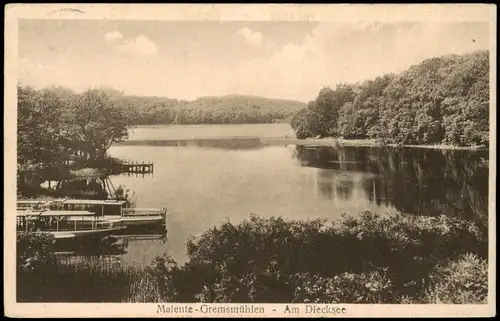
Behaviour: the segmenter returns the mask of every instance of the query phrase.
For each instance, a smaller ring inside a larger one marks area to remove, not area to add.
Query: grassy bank
[[[69,264],[53,259],[48,238],[43,243],[29,235],[18,236],[18,301],[69,302],[173,302],[282,303],[286,302],[305,303],[486,303],[488,286],[487,281],[487,238],[475,224],[458,218],[396,215],[382,217],[368,212],[330,224],[323,220],[303,221],[289,221],[278,218],[262,218],[253,216],[239,224],[226,222],[187,242],[188,261],[181,266],[167,257],[158,258],[147,267],[128,266],[104,261],[87,260]],[[41,250],[32,251],[41,245]]]

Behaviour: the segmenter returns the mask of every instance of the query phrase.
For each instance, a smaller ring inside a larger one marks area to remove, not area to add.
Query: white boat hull
[[[134,217],[130,218],[123,218],[119,221],[123,224],[127,226],[149,225],[161,224],[165,224],[165,218],[163,217]]]
[[[119,231],[124,229],[124,227],[116,227],[112,228],[88,230],[66,231],[49,231],[35,232],[38,233],[47,233],[52,235],[56,240],[63,240],[74,239],[76,240],[82,238],[99,237],[103,237]]]
[[[123,227],[114,227],[116,228],[111,228],[95,230],[70,231],[66,232],[67,231],[50,232],[54,236],[56,240],[59,239],[64,239],[73,237],[73,238],[77,239],[82,237],[99,236],[104,236],[109,235],[115,232],[123,229]]]

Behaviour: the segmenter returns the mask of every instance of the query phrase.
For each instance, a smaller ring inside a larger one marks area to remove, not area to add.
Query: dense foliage
[[[55,254],[55,238],[49,233],[35,233],[28,231],[26,232],[18,232],[16,251],[17,256],[16,285],[17,302],[118,302],[122,300],[124,293],[128,293],[130,284],[145,282],[143,271],[137,268],[117,266],[116,263],[99,260],[90,260],[71,262],[58,259]]]
[[[58,88],[53,88],[37,91],[27,87],[18,87],[18,166],[22,169],[31,169],[39,167],[55,167],[73,159],[95,160],[102,159],[113,142],[119,142],[126,138],[128,134],[127,129],[133,125],[133,115],[131,111],[118,105],[116,96],[102,90],[89,90],[80,94]]]
[[[170,280],[179,295],[169,300],[200,300],[206,302],[303,302],[307,301],[338,303],[397,303],[402,297],[421,298],[428,285],[431,272],[443,260],[456,258],[462,253],[473,253],[484,259],[487,254],[486,239],[475,224],[459,219],[444,216],[434,217],[420,217],[401,215],[383,217],[367,212],[357,217],[347,217],[329,227],[323,220],[305,221],[286,221],[280,218],[263,219],[255,216],[237,225],[226,222],[221,227],[211,229],[198,238],[188,243],[188,252],[190,259],[186,265],[170,275]],[[192,293],[190,299],[186,293]],[[191,282],[180,282],[184,279]]]
[[[273,99],[252,96],[230,95],[229,96],[211,97],[202,97],[192,101],[180,101],[173,99],[158,97],[121,96],[121,103],[135,111],[138,124],[230,124],[253,123],[270,123],[288,120],[295,112],[305,107],[305,104],[297,101]]]
[[[29,231],[17,232],[16,247],[16,256],[17,301],[36,300],[43,298],[43,294],[36,293],[36,289],[42,289],[50,286],[50,277],[54,272],[56,265],[56,260],[54,254],[55,249],[54,244],[55,241],[51,234],[36,234]]]
[[[391,303],[485,303],[487,295],[487,238],[474,223],[459,218],[414,216],[400,214],[380,216],[367,211],[355,217],[346,217],[330,225],[323,220],[301,221],[288,221],[274,217],[266,219],[255,216],[238,224],[228,222],[208,230],[200,236],[189,240],[187,246],[189,260],[181,266],[168,257],[159,257],[147,268],[128,267],[117,264],[104,264],[91,261],[70,265],[61,264],[51,265],[52,270],[37,274],[38,279],[50,280],[51,288],[34,288],[32,284],[42,284],[31,276],[32,272],[24,270],[18,276],[18,295],[25,300],[99,302],[240,302]],[[26,247],[18,246],[18,256],[26,258]]]
[[[55,262],[54,251],[54,245],[55,239],[49,234],[36,234],[29,231],[17,232],[16,246],[17,254],[17,267],[18,271],[36,271],[51,265]]]
[[[451,304],[465,304],[471,302],[486,303],[488,295],[488,262],[472,254],[466,254],[461,256],[457,261],[448,261],[438,264],[432,272],[430,276],[430,285],[428,289],[425,293],[425,300],[430,303]]]
[[[335,89],[323,88],[316,99],[308,104],[307,108],[298,112],[293,118],[291,124],[298,138],[317,137],[342,137],[348,139],[378,138],[388,143],[401,144],[446,144],[462,146],[489,145],[489,52],[482,51],[460,56],[454,55],[426,60],[397,75],[390,74],[357,84],[339,84]]]

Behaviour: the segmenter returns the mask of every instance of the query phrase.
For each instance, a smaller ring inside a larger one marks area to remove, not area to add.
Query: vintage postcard
[[[120,4],[8,4],[5,11],[4,182],[4,298],[7,317],[410,317],[433,316],[464,317],[496,315],[496,266],[496,6],[481,4],[412,5]]]

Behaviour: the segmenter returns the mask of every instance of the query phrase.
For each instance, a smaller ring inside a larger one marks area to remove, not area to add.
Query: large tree
[[[319,135],[321,130],[320,115],[315,111],[314,106],[314,102],[310,102],[307,108],[301,110],[294,115],[291,121],[291,128],[295,131],[297,138],[302,139]]]
[[[61,159],[64,149],[62,142],[63,133],[61,119],[61,114],[65,107],[65,103],[61,98],[51,91],[36,91],[28,87],[24,87],[18,86],[18,94],[17,145],[18,165],[26,169],[34,167],[46,167],[57,164]]]
[[[127,108],[118,106],[118,101],[115,96],[101,90],[93,89],[73,96],[70,102],[69,107],[64,114],[67,127],[67,133],[71,147],[78,152],[80,157],[88,159],[96,159],[103,158],[108,150],[114,142],[120,142],[128,137],[128,128],[134,124],[133,115]]]
[[[310,107],[319,117],[319,135],[322,137],[335,136],[339,136],[340,132],[337,124],[340,110],[345,103],[353,101],[354,95],[353,86],[345,84],[339,84],[334,91],[328,87],[321,89],[316,99]]]

